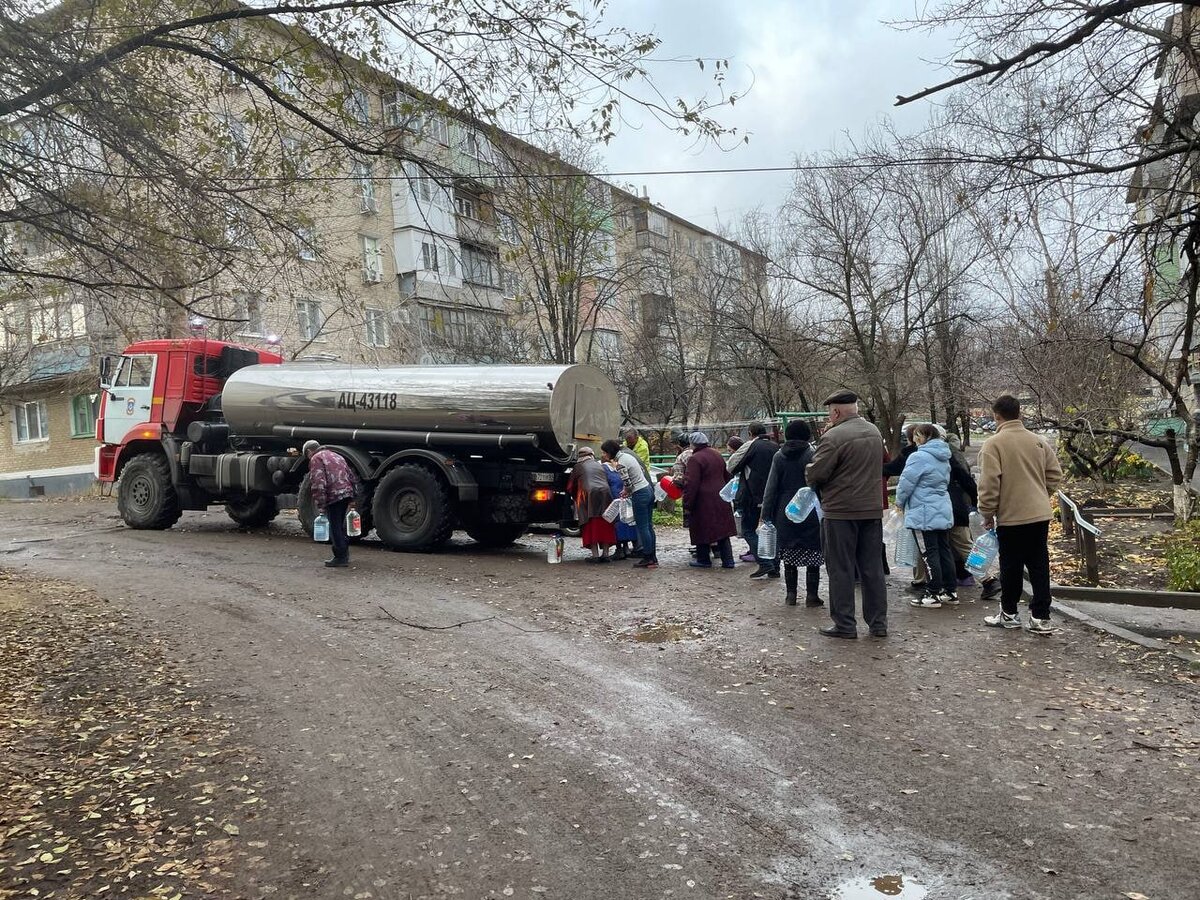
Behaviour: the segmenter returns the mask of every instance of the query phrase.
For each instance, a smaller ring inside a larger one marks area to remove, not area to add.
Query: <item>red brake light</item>
[[[545,488],[534,489],[532,493],[532,500],[535,502],[545,502],[551,500],[553,497],[555,492],[553,490]]]

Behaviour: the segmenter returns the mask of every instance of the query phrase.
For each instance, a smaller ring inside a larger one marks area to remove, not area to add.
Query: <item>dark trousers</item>
[[[656,552],[656,537],[653,527],[653,521],[654,493],[652,487],[644,487],[631,495],[638,538],[638,545],[645,559],[657,561]]]
[[[1048,547],[1048,520],[1012,526],[999,526],[996,530],[999,546],[999,566],[1001,582],[1001,603],[1004,612],[1013,616],[1017,613],[1019,600],[1022,593],[1024,572],[1028,571],[1032,592],[1030,612],[1034,618],[1045,619],[1049,617],[1051,604],[1050,587],[1050,571]]]
[[[849,520],[838,520],[826,518],[823,523],[823,547],[829,584],[829,611],[835,626],[841,631],[850,632],[856,631],[854,588],[856,572],[861,581],[863,618],[871,629],[887,630],[887,595],[883,568],[882,523],[880,518]]]
[[[744,505],[742,511],[742,537],[747,543],[751,554],[755,556],[756,561],[762,566],[773,569],[778,569],[778,557],[771,559],[763,559],[758,556],[758,545],[757,530],[761,521],[761,506],[754,504],[752,500],[748,500]]]
[[[932,593],[955,592],[957,587],[954,560],[950,542],[950,532],[947,530],[915,531],[918,547],[926,564],[927,576],[927,590]]]
[[[346,516],[348,508],[351,502],[351,497],[328,504],[326,511],[330,526],[330,533],[334,558],[341,561],[348,561],[349,553],[349,540],[346,530]]]
[[[734,564],[733,553],[731,539],[727,537],[718,541],[715,545],[719,551],[723,565],[731,568]],[[711,549],[709,545],[702,544],[697,546],[697,562],[704,564],[711,564]]]

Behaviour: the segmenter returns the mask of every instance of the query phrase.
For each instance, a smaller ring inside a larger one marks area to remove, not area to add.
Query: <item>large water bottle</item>
[[[777,532],[774,524],[768,521],[764,521],[759,526],[756,532],[757,538],[757,550],[756,554],[759,559],[775,559],[777,551]]]
[[[330,527],[328,518],[323,512],[315,518],[313,524],[313,541],[319,543],[324,543],[329,541],[330,537]]]
[[[806,520],[816,507],[817,498],[815,493],[811,488],[803,487],[796,492],[785,508],[785,516],[794,523],[802,523]]]
[[[998,556],[998,539],[993,529],[982,534],[976,541],[966,561],[965,566],[969,572],[978,577],[985,577],[996,561]]]
[[[661,503],[668,499],[668,495],[666,491],[660,483],[655,483],[654,487],[655,501]]]
[[[973,540],[978,538],[984,531],[982,515],[976,509],[972,509],[969,515],[969,529]]]
[[[560,564],[563,559],[565,544],[564,537],[560,534],[556,534],[551,542],[547,545],[547,562],[551,564]]]
[[[731,503],[735,500],[738,490],[741,477],[736,475],[725,484],[719,493],[722,500]]]
[[[359,537],[362,533],[362,523],[361,516],[356,508],[351,507],[347,510],[346,517],[346,533],[348,537]]]

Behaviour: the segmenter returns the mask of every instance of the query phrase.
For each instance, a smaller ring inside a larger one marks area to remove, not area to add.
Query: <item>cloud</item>
[[[645,115],[627,111],[630,122],[603,153],[612,172],[790,165],[795,156],[832,148],[889,116],[908,129],[920,125],[928,115],[928,107],[893,109],[895,95],[928,84],[938,72],[929,60],[944,58],[950,51],[950,36],[901,33],[882,23],[912,14],[912,0],[842,0],[702,0],[689,4],[663,0],[612,0],[608,22],[655,33],[665,42],[655,57],[694,60],[654,64],[652,71],[655,82],[668,97],[713,94],[710,65],[701,73],[694,57],[729,59],[728,88],[750,92],[733,107],[716,111],[719,121],[750,137],[750,143],[725,151],[711,147],[696,148],[686,137],[674,135]],[[724,175],[636,176],[619,180],[647,186],[653,200],[705,227],[733,221],[755,206],[773,207],[781,201],[791,183],[789,173],[743,173]]]

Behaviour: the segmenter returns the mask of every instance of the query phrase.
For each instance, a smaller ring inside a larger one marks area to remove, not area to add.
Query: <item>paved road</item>
[[[1159,448],[1149,446],[1135,442],[1130,445],[1138,454],[1156,466],[1170,477],[1170,466],[1166,451]],[[1197,468],[1192,481],[1193,487],[1200,491],[1200,467]]]
[[[641,574],[625,566],[546,565],[540,538],[491,554],[462,541],[438,555],[409,556],[361,546],[349,571],[325,570],[293,520],[259,533],[239,533],[220,513],[188,513],[171,532],[133,532],[120,525],[110,502],[5,504],[0,522],[0,565],[87,585],[160,638],[261,758],[262,810],[242,827],[239,841],[269,840],[272,880],[245,874],[237,896],[307,897],[806,898],[833,897],[844,882],[897,872],[929,889],[928,898],[1117,898],[1138,891],[1154,899],[1193,897],[1200,836],[1195,822],[1200,742],[1196,682],[1167,659],[1067,622],[1050,638],[980,628],[981,606],[912,611],[894,586],[890,639],[833,642],[816,634],[821,612],[782,606],[779,584],[750,582],[746,566],[733,573],[687,571],[683,536],[665,535],[662,570]],[[631,640],[642,625],[686,639],[667,643]]]

